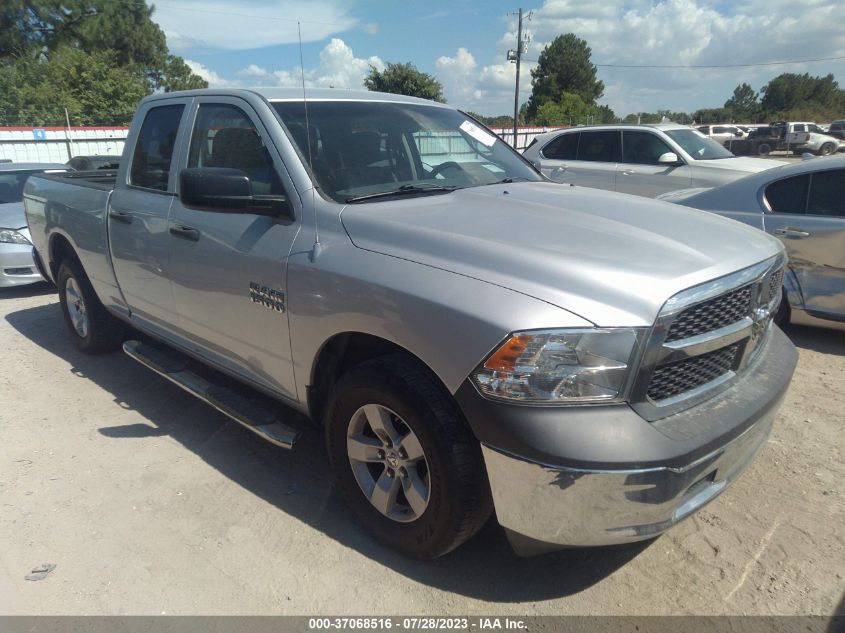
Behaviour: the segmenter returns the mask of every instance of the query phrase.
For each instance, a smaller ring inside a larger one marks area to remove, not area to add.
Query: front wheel
[[[88,354],[99,354],[115,350],[122,341],[123,329],[122,324],[105,310],[78,261],[68,258],[63,261],[57,274],[57,283],[61,308],[65,321],[78,349]]]
[[[759,145],[757,149],[758,155],[764,156],[768,155],[771,151],[771,147],[768,143],[763,143]]]
[[[833,154],[836,150],[836,146],[832,143],[824,143],[818,152],[820,156],[827,156]]]
[[[336,485],[358,520],[383,543],[416,558],[431,559],[447,553],[474,535],[489,518],[492,502],[479,445],[458,412],[448,393],[426,372],[402,356],[390,356],[360,364],[342,377],[334,389],[326,414],[327,447]]]

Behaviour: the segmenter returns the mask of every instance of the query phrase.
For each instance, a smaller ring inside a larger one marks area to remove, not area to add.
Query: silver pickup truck
[[[780,242],[747,226],[666,203],[550,182],[486,128],[450,106],[395,95],[334,90],[280,91],[214,90],[153,95],[142,102],[133,122],[119,171],[31,177],[24,193],[29,228],[45,275],[56,282],[68,329],[83,352],[103,352],[116,347],[271,442],[290,448],[308,419],[323,430],[335,481],[355,516],[383,542],[415,557],[434,558],[459,546],[495,514],[518,553],[529,554],[564,546],[592,546],[652,538],[705,505],[735,480],[764,444],[796,364],[796,351],[770,318],[780,301],[785,254]]]

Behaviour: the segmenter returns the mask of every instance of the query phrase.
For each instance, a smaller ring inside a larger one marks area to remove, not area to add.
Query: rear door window
[[[765,197],[772,211],[779,213],[804,214],[806,209],[809,180],[810,176],[806,174],[777,181],[771,184],[766,188]]]
[[[582,132],[578,147],[577,159],[582,161],[603,162],[617,162],[620,160],[621,140],[621,133],[618,131],[590,131],[588,132]]]
[[[546,145],[542,150],[542,154],[546,159],[563,160],[575,160],[577,155],[577,151],[580,133],[567,133],[559,136]]]
[[[813,173],[810,185],[810,190],[807,207],[807,213],[817,215],[845,217],[845,170],[833,170],[829,171]]]
[[[184,104],[155,107],[149,110],[144,119],[134,151],[128,183],[138,187],[167,192],[172,158],[180,122],[184,108]]]

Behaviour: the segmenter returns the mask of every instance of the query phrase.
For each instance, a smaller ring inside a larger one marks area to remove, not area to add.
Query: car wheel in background
[[[836,150],[836,146],[832,143],[824,143],[817,153],[821,156],[827,156],[833,154]]]
[[[339,380],[332,393],[326,415],[326,440],[335,483],[358,520],[383,543],[415,558],[432,559],[449,552],[475,534],[490,517],[492,502],[480,447],[447,391],[411,359],[397,354],[365,362],[351,369]]]
[[[771,146],[767,143],[763,143],[758,146],[757,151],[758,155],[764,156],[769,154],[771,151]]]
[[[121,322],[107,312],[100,302],[79,262],[72,258],[67,258],[61,263],[57,277],[60,303],[64,319],[78,349],[88,354],[99,354],[115,350],[122,342],[124,330]]]

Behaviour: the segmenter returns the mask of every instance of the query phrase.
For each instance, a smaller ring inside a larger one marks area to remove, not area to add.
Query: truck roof
[[[364,90],[339,89],[327,88],[306,88],[304,94],[308,100],[321,101],[362,101],[408,103],[421,104],[444,107],[450,107],[443,104],[430,100],[402,95]],[[255,87],[240,89],[203,89],[156,94],[145,98],[144,101],[182,97],[215,96],[234,96],[250,94],[257,94],[270,101],[303,101],[303,88],[293,88]]]

